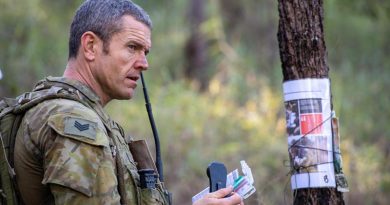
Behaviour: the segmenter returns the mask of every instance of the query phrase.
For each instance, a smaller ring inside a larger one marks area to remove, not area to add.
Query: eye
[[[128,45],[128,48],[133,51],[137,49],[137,46],[133,44],[129,44],[131,45]]]

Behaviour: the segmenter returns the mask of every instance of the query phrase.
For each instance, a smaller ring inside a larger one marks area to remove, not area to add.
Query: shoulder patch
[[[50,116],[48,120],[48,125],[56,132],[60,135],[66,137],[70,138],[87,143],[93,145],[100,146],[104,146],[109,147],[109,142],[108,137],[105,131],[105,126],[97,121],[89,120],[88,116],[83,117],[76,114],[66,113],[59,113]]]
[[[89,139],[94,140],[96,139],[96,131],[97,123],[87,120],[79,118],[71,117],[67,117],[64,121],[64,133],[67,134],[74,135],[82,137],[85,137]]]

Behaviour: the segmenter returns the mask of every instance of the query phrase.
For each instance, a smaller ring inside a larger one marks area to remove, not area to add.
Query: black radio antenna
[[[145,104],[148,115],[152,130],[154,138],[156,151],[156,162],[155,162],[157,170],[159,174],[159,178],[161,182],[164,182],[163,171],[163,165],[162,161],[161,156],[160,144],[159,137],[156,126],[154,120],[152,109],[147,91],[146,85],[144,79],[142,71],[141,73],[141,79],[143,88],[143,92],[145,100]]]

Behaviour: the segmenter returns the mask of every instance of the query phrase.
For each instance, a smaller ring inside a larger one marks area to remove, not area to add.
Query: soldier
[[[156,188],[149,189],[141,188],[138,171],[132,155],[124,138],[123,129],[106,114],[103,107],[113,99],[131,99],[142,71],[148,70],[148,63],[146,57],[152,45],[151,40],[151,31],[152,23],[147,13],[137,5],[127,0],[87,0],[79,8],[74,17],[70,30],[68,62],[62,78],[49,77],[37,84],[34,90],[47,89],[49,93],[60,94],[66,93],[75,96],[77,100],[57,98],[44,101],[28,111],[23,118],[16,138],[14,159],[17,183],[22,201],[26,204],[125,204],[133,205],[144,204],[168,204],[161,183],[157,183]],[[233,191],[230,187],[211,194],[195,203],[199,205],[206,204],[241,204],[241,199],[236,193],[227,198],[222,198]]]

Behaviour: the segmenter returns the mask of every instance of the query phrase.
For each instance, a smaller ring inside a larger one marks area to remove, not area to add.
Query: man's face
[[[121,18],[122,22],[122,29],[117,33],[113,34],[109,42],[108,53],[104,53],[102,45],[98,52],[94,66],[95,69],[92,69],[92,74],[101,88],[105,96],[108,100],[115,99],[131,99],[137,86],[137,81],[140,77],[140,73],[148,68],[148,64],[146,56],[151,46],[151,32],[149,28],[142,23],[137,21],[132,17],[128,15],[126,15]]]

